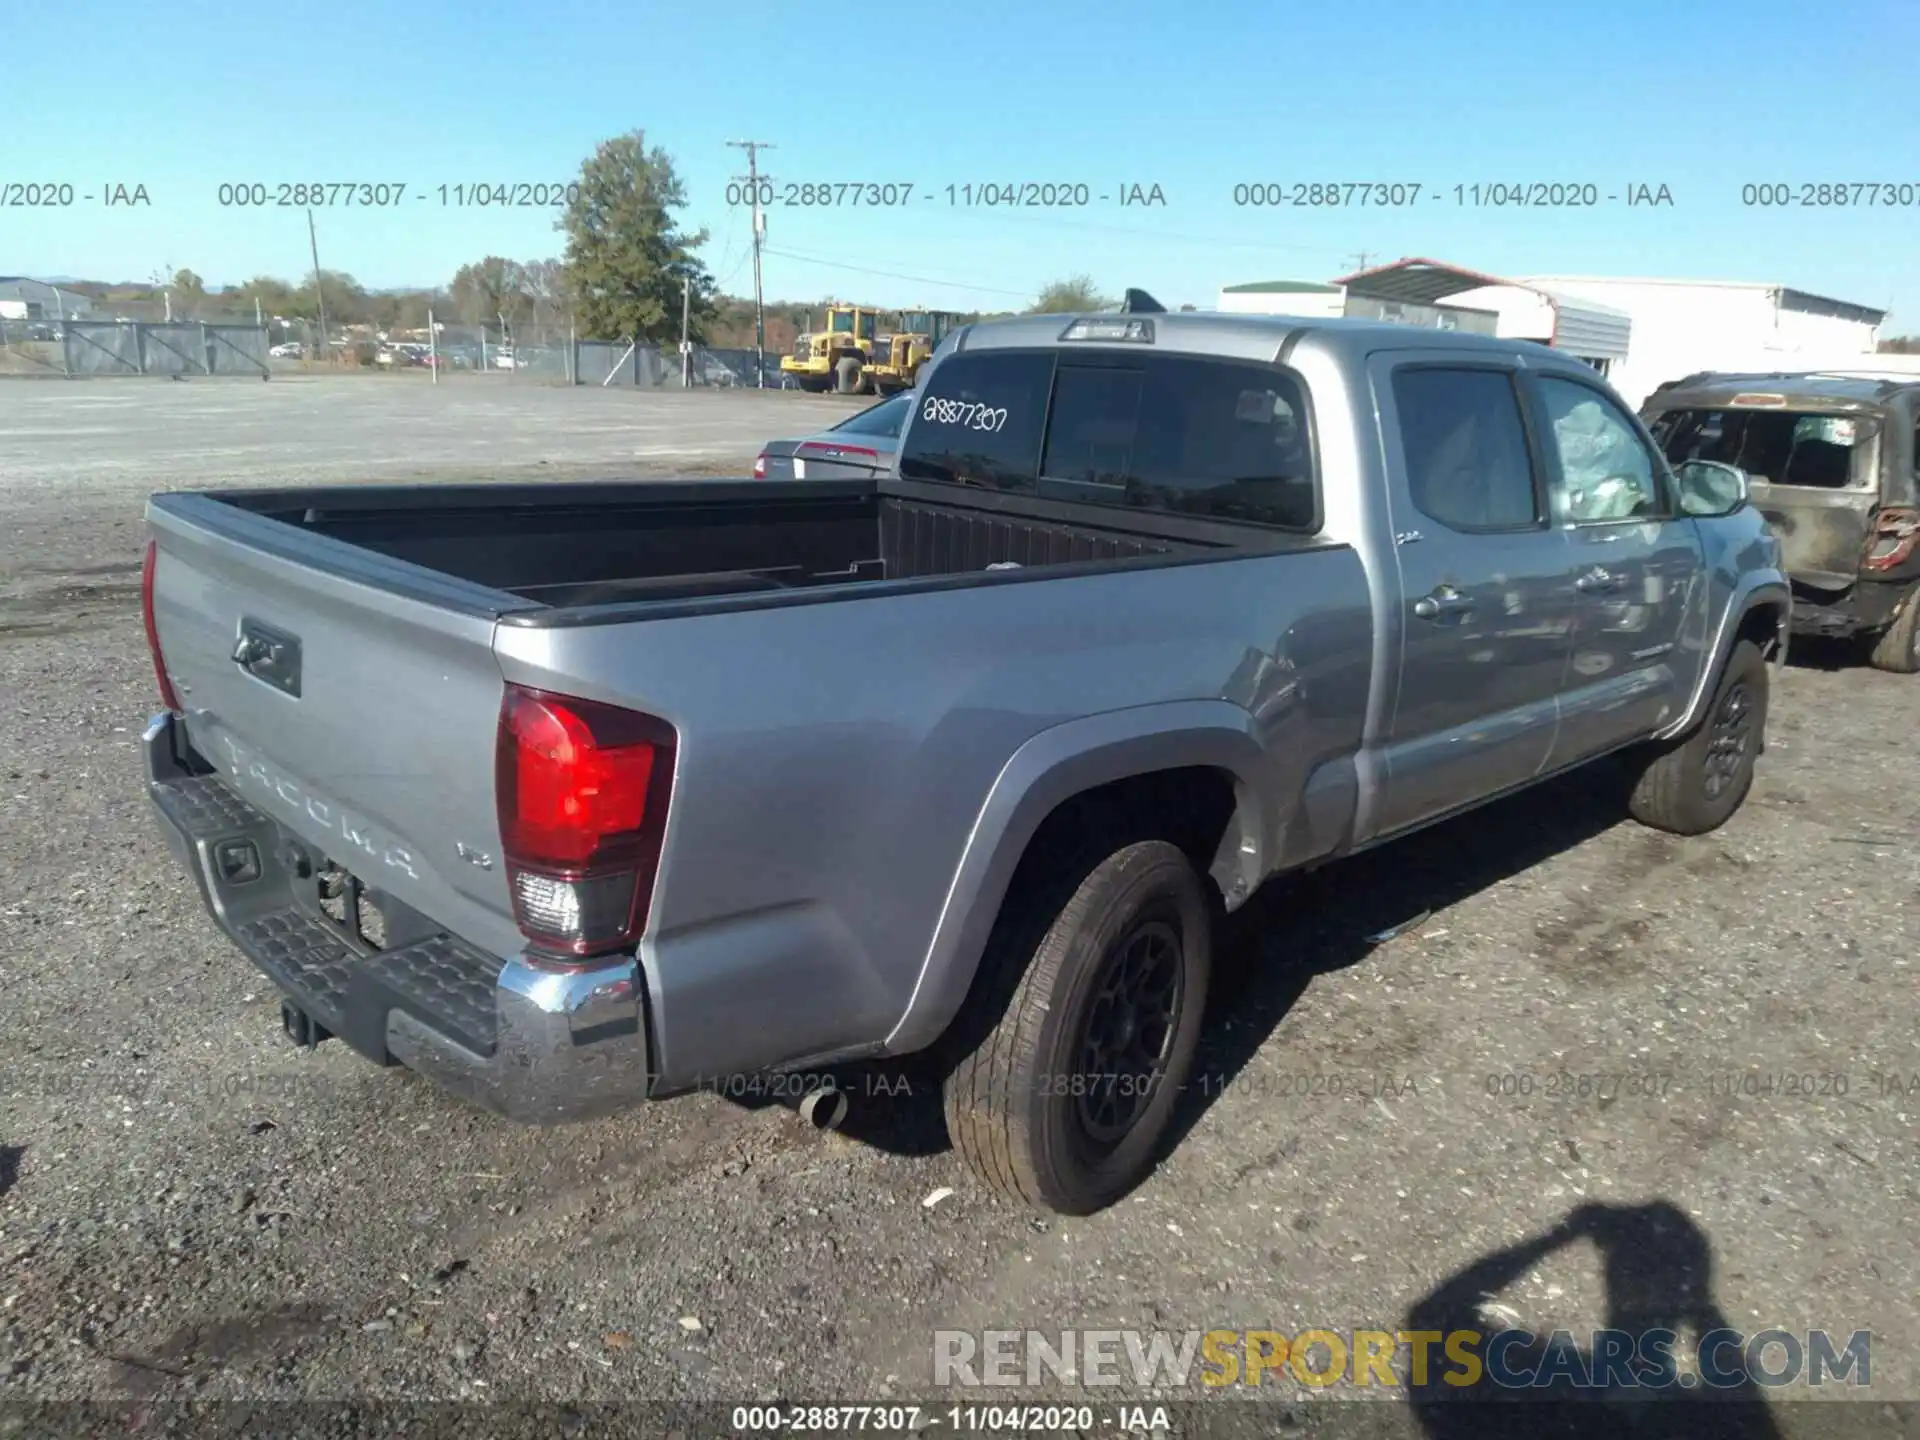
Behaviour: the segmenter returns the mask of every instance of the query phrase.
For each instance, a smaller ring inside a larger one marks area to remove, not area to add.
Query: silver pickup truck
[[[288,1031],[417,1069],[482,1104],[527,1121],[562,1121],[729,1077],[926,1050],[938,1058],[952,1140],[990,1188],[1068,1213],[1105,1205],[1149,1170],[1189,1072],[1208,984],[1212,927],[1270,876],[1354,853],[1611,752],[1633,765],[1632,814],[1680,834],[1717,827],[1742,803],[1764,738],[1770,661],[1785,654],[1789,597],[1777,547],[1733,468],[1698,461],[1672,471],[1639,423],[1589,368],[1539,345],[1344,321],[1134,313],[985,322],[951,336],[924,375],[890,475],[849,481],[421,486],[157,494],[151,501],[145,613],[164,707],[146,733],[153,802],[219,926],[283,991]]]

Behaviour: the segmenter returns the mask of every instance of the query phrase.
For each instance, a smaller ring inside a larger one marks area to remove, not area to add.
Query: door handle
[[[1575,581],[1576,588],[1586,593],[1610,593],[1622,589],[1623,579],[1602,567],[1596,566],[1579,575]]]
[[[1473,610],[1473,603],[1467,596],[1451,586],[1443,585],[1416,601],[1413,606],[1413,612],[1419,619],[1438,620],[1455,616],[1463,616]]]

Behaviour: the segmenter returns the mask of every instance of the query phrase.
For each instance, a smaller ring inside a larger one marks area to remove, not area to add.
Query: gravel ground
[[[341,383],[17,385],[0,391],[0,816],[0,1387],[38,1397],[876,1399],[931,1395],[934,1329],[1389,1329],[1486,1304],[1539,1332],[1651,1315],[1720,1315],[1738,1329],[1873,1331],[1873,1397],[1920,1396],[1915,1231],[1920,1064],[1914,1036],[1920,808],[1911,751],[1920,684],[1816,654],[1779,677],[1770,750],[1748,806],[1717,835],[1675,840],[1626,823],[1603,777],[1575,778],[1263,894],[1233,930],[1181,1144],[1136,1196],[1091,1220],[1046,1219],[988,1200],[947,1149],[934,1093],[912,1066],[867,1073],[845,1134],[815,1134],[785,1109],[698,1095],[567,1130],[533,1131],[471,1110],[403,1071],[375,1069],[336,1044],[301,1054],[279,1038],[275,993],[216,932],[160,842],[142,791],[136,732],[155,701],[137,605],[140,501],[150,489],[209,484],[658,470],[660,446],[738,471],[765,435],[800,432],[847,405],[786,396],[641,395]]]

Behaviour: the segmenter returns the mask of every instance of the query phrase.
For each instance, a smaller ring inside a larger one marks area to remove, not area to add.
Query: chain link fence
[[[751,348],[694,345],[684,357],[673,343],[580,338],[566,312],[544,303],[491,319],[419,310],[386,327],[358,319],[321,326],[316,316],[240,314],[198,295],[186,298],[92,299],[90,315],[0,317],[0,374],[59,377],[272,375],[356,372],[399,373],[437,370],[442,377],[486,377],[490,382],[656,389],[792,388],[780,369],[780,351],[769,345],[762,361]]]
[[[756,388],[763,382],[768,389],[791,388],[791,383],[780,371],[780,355],[769,351],[761,365],[753,349],[695,346],[684,361],[677,349],[630,342],[580,341],[573,346],[573,383],[640,388]]]
[[[347,334],[322,348],[317,326],[305,323],[265,326],[178,321],[96,320],[31,321],[0,318],[0,375],[60,377],[147,376],[252,376],[368,370],[395,373],[438,366],[443,375],[485,377],[499,383],[531,383],[651,389],[793,388],[780,369],[780,355],[769,351],[761,363],[751,348],[694,346],[684,359],[677,348],[627,341],[600,341],[448,325],[428,341]]]

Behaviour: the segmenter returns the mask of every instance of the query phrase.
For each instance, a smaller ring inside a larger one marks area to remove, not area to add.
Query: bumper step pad
[[[280,862],[280,827],[215,776],[183,776],[154,784],[155,798],[194,853],[194,871],[232,936],[263,971],[316,1021],[364,1054],[386,1063],[387,1014],[397,1008],[475,1055],[491,1056],[498,1038],[495,984],[503,962],[449,935],[435,935],[400,948],[370,953],[351,943],[321,912],[302,903],[294,878]],[[250,840],[260,852],[264,873],[242,886],[227,885],[205,860],[220,845]]]

